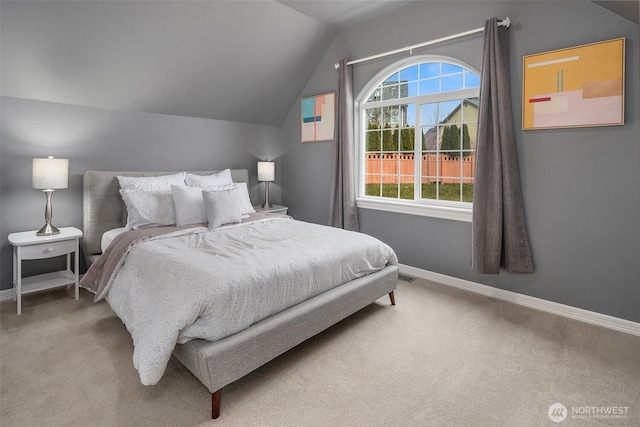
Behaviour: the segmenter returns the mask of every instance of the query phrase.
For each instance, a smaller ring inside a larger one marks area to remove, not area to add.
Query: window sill
[[[448,206],[419,204],[411,202],[405,202],[394,200],[376,200],[368,198],[358,198],[356,204],[358,208],[378,210],[399,213],[423,216],[467,222],[472,222],[472,208],[465,208]]]

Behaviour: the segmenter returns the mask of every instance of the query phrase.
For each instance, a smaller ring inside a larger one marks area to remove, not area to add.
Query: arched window
[[[419,213],[431,216],[434,209],[442,214],[434,215],[449,218],[451,212],[463,213],[458,219],[469,220],[472,204],[480,76],[468,66],[451,58],[425,56],[405,61],[382,72],[363,93],[359,101],[360,123],[360,184],[358,206],[403,211],[402,207],[410,205],[410,213]],[[431,213],[417,212],[415,208],[424,208]]]

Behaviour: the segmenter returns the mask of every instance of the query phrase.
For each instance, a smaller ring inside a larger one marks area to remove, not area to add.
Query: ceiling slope
[[[350,0],[346,1],[326,0],[278,0],[279,2],[288,6],[306,15],[319,21],[335,27],[342,28],[382,15],[414,2],[416,0]]]
[[[275,1],[158,2],[136,1],[113,2],[101,1],[81,2],[69,1],[1,1],[1,90],[3,96],[105,108],[208,118],[280,126],[338,30]]]
[[[606,0],[596,1],[594,0],[594,4],[595,3],[617,14],[634,23],[639,24],[640,22],[640,0]]]

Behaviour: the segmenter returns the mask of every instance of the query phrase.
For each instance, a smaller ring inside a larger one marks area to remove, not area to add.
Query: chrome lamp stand
[[[51,224],[52,212],[51,197],[54,190],[48,189],[43,191],[46,196],[45,219],[45,225],[41,229],[37,231],[36,236],[47,236],[59,234],[60,232],[56,227]]]
[[[265,181],[265,201],[262,205],[261,207],[264,208],[272,208],[273,206],[269,201],[269,181]]]

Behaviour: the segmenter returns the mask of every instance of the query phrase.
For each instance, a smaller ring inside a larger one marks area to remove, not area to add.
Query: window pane
[[[414,198],[414,191],[413,176],[409,177],[400,177],[403,182],[410,179],[412,183],[401,183],[400,186],[400,199],[411,200],[415,199]]]
[[[393,128],[399,126],[400,119],[399,110],[400,110],[399,106],[391,106],[389,107],[383,107],[383,119],[384,125],[390,124]]]
[[[415,129],[412,127],[408,128],[402,128],[400,131],[400,151],[409,151],[413,152],[415,147]]]
[[[381,185],[379,176],[366,176],[365,195],[370,196],[374,196],[381,197]]]
[[[421,169],[422,171],[421,176],[423,199],[425,190],[432,196],[426,197],[436,199],[436,189],[435,184],[438,180],[440,164],[439,161],[439,155],[433,152],[423,152],[421,156]]]
[[[396,84],[398,83],[398,73],[395,73],[383,82],[382,86],[386,86]]]
[[[432,77],[436,77],[440,75],[440,63],[434,63],[425,63],[420,65],[419,74],[420,72],[420,79],[424,79]]]
[[[382,88],[382,100],[395,99],[399,98],[398,97],[398,85],[394,85],[390,86],[387,86]]]
[[[382,162],[380,153],[366,153],[365,172],[368,175],[374,175],[372,176],[368,176],[367,182],[379,182],[379,179],[372,179],[374,178],[378,178],[382,171]]]
[[[399,85],[399,97],[401,98],[405,98],[409,96],[409,87],[407,82],[401,82]]]
[[[464,180],[463,178],[463,194],[462,201],[464,202],[471,203],[473,200],[473,193],[474,185],[472,180]]]
[[[463,151],[463,155],[467,156],[471,153],[475,146],[475,140],[476,124],[472,123],[471,125],[464,123],[461,129],[461,148]],[[472,131],[474,136],[472,138]]]
[[[438,112],[438,107],[436,103],[429,104],[421,104],[421,123],[424,125],[434,125],[439,122],[438,115],[437,110]]]
[[[397,176],[383,176],[382,193],[382,197],[391,198],[399,198],[399,181]]]
[[[382,197],[387,198],[395,198],[395,199],[399,198],[398,193],[399,195],[399,189],[397,184],[383,184],[382,187]]]
[[[411,97],[418,96],[419,94],[419,83],[417,82],[412,82],[407,84],[407,97]]]
[[[402,183],[413,183],[413,179],[415,166],[414,159],[414,153],[401,153],[398,155],[399,161],[399,174],[403,176],[401,182]]]
[[[381,131],[366,131],[366,152],[372,152],[381,151],[381,145],[382,135]]]
[[[367,129],[379,129],[383,125],[382,118],[382,108],[371,108],[366,110],[366,118],[368,126]]]
[[[438,194],[439,200],[456,201],[461,201],[460,193],[461,187],[460,182],[456,183],[447,182],[443,182],[438,185]]]
[[[473,152],[465,151],[467,152],[463,152],[463,155],[461,159],[462,164],[461,167],[463,181],[464,180],[470,181],[471,183],[474,177],[475,165],[475,156]]]
[[[423,150],[436,150],[438,145],[439,138],[438,137],[438,130],[437,126],[430,126],[428,127],[423,127],[421,132],[422,136],[422,144],[421,146]]]
[[[423,179],[421,191],[421,197],[425,199],[430,199],[437,200],[437,183],[433,180]]]
[[[477,122],[478,115],[478,111],[479,103],[478,98],[469,98],[464,100],[463,119],[462,121],[466,123],[473,123]]]
[[[441,66],[441,73],[443,76],[445,75],[457,73],[461,73],[465,70],[463,68],[457,65],[450,64],[446,63],[442,63]]]
[[[471,98],[466,100],[465,100],[463,112],[463,150],[475,150],[476,145],[477,133],[478,103],[478,98]],[[473,153],[466,153],[465,157]]]
[[[402,127],[414,127],[416,118],[416,104],[406,104],[400,106],[401,121]]]
[[[464,73],[465,79],[465,88],[470,88],[479,87],[480,85],[480,77],[474,73],[468,71]]]
[[[460,132],[460,127],[454,124],[450,125],[446,125],[441,127],[440,142],[440,152],[448,156],[459,156],[461,148],[460,145],[461,141]]]
[[[439,86],[439,79],[431,79],[427,80],[421,80],[419,83],[419,91],[420,95],[423,95],[437,93],[440,91]]]
[[[393,151],[398,151],[398,143],[399,137],[397,128],[391,126],[387,124],[383,129],[382,134],[382,151],[388,152]]]
[[[461,123],[461,112],[460,112],[462,101],[460,100],[452,100],[438,103],[438,122],[442,124],[457,123]]]
[[[371,102],[378,101],[381,99],[381,88],[379,87],[377,87],[370,96],[367,101],[367,102]]]
[[[409,67],[404,69],[399,72],[399,79],[401,82],[404,81],[414,81],[418,80],[418,67],[416,64],[415,66]]]
[[[453,155],[453,153],[442,153],[439,158],[440,166],[440,175],[442,183],[451,184],[460,183],[461,163],[459,153],[455,153],[459,155]]]
[[[463,74],[456,74],[449,76],[443,77],[441,80],[441,91],[443,92],[448,91],[459,90],[463,88]]]

